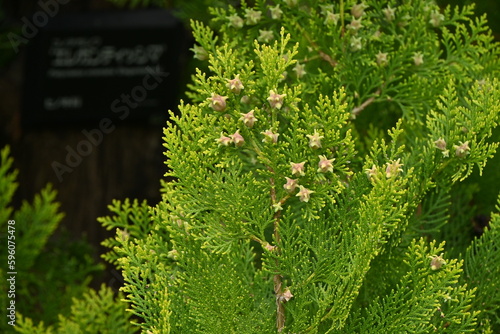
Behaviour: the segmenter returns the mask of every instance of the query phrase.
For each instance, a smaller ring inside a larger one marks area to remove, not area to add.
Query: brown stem
[[[276,302],[277,312],[276,325],[279,333],[283,330],[285,323],[285,312],[283,302],[281,296],[283,295],[282,286],[281,275],[277,274],[275,274],[273,279],[274,283],[274,291],[276,295]]]
[[[375,101],[376,97],[377,97],[380,95],[381,91],[380,87],[375,93],[374,96],[371,97],[366,100],[360,105],[352,109],[351,113],[354,119],[355,117],[359,115],[359,113],[372,103]]]
[[[345,33],[344,20],[344,1],[342,0],[340,2],[340,9],[341,27],[341,35],[343,38]]]
[[[276,325],[279,332],[283,330],[285,322],[285,316],[284,307],[282,299],[283,292],[282,287],[282,281],[281,276],[278,272],[277,274],[275,274],[273,279],[274,285],[274,290],[276,298],[276,304],[277,312]],[[274,214],[274,235],[276,243],[278,245],[280,240],[279,229],[279,225],[280,213],[279,211]],[[276,260],[276,265],[279,266],[278,260]],[[277,248],[278,253],[280,248]]]
[[[283,302],[282,277],[279,273],[276,273],[273,278],[274,288],[276,299],[277,314],[276,325],[279,332],[283,330],[285,323],[285,312]],[[279,254],[279,250],[278,246],[280,241],[279,224],[281,213],[278,209],[273,216],[273,228],[276,245],[275,251],[278,256]],[[269,180],[270,184],[270,190],[271,204],[277,203],[276,196],[275,180],[272,176]],[[256,153],[261,157],[263,161],[271,162],[263,156],[262,152],[256,143],[252,143]],[[251,239],[258,242],[265,247],[266,243],[254,236],[251,236]],[[290,196],[288,194],[278,202],[283,205]],[[267,164],[267,169],[270,173],[275,174],[274,169]],[[276,266],[278,269],[279,263],[278,259],[275,260]]]
[[[331,56],[327,54],[320,50],[318,50],[319,53],[322,59],[326,60],[332,67],[336,67],[338,63],[330,57]]]
[[[324,60],[328,62],[332,67],[336,67],[338,63],[333,59],[332,60],[331,56],[321,50],[316,42],[312,40],[308,33],[304,31],[301,26],[297,24],[297,26],[296,27],[307,40],[318,52],[320,57]]]
[[[275,296],[276,296],[276,308],[277,312],[276,317],[276,325],[279,333],[283,330],[285,323],[285,312],[283,303],[282,298],[283,293],[282,286],[282,276],[278,273],[274,275],[273,279]],[[276,245],[278,245],[280,241],[279,227],[279,223],[281,215],[281,211],[277,211],[273,216],[274,224],[273,228]],[[271,189],[270,193],[271,199],[271,203],[276,203],[276,195],[275,182],[274,178],[270,178]],[[276,258],[276,266],[278,267],[279,263]],[[279,253],[279,247],[275,250]],[[273,172],[271,168],[268,167],[269,170]]]
[[[263,246],[267,243],[263,241],[257,237],[253,235],[249,235],[249,238],[254,241],[258,243]]]

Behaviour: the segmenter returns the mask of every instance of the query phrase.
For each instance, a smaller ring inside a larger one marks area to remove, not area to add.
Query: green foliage
[[[429,266],[429,259],[442,254],[444,244],[436,246],[435,242],[428,243],[422,239],[412,241],[403,259],[407,272],[402,275],[401,279],[390,292],[380,300],[371,303],[367,309],[361,309],[354,313],[350,322],[351,326],[345,331],[365,333],[400,332],[402,328],[411,333],[426,333],[446,331],[454,333],[474,332],[476,325],[474,318],[480,313],[476,310],[469,311],[471,302],[474,296],[474,289],[468,289],[465,284],[461,285],[457,284],[462,271],[462,264],[455,259],[448,261],[442,268],[433,271]]]
[[[86,290],[93,277],[99,277],[105,267],[101,263],[96,263],[92,256],[93,248],[86,241],[72,239],[64,233],[60,233],[55,240],[49,240],[31,268],[22,277],[22,296],[34,296],[21,302],[19,308],[21,313],[35,321],[43,321],[48,324],[56,322],[60,314],[67,315],[72,303],[72,298],[81,296]]]
[[[4,320],[0,325],[0,332],[11,332],[12,328],[28,333],[52,333],[52,324],[59,320],[60,333],[77,333],[77,328],[82,327],[79,332],[92,333],[101,332],[118,333],[132,332],[127,321],[129,314],[125,314],[125,305],[118,302],[114,304],[111,291],[103,289],[98,296],[92,291],[85,296],[86,302],[75,302],[72,307],[72,298],[80,296],[86,291],[93,275],[103,270],[103,265],[95,263],[91,255],[92,250],[89,244],[83,241],[73,241],[62,232],[56,239],[49,239],[64,215],[58,211],[60,205],[55,201],[56,193],[49,185],[38,194],[31,203],[24,201],[19,209],[15,211],[9,206],[17,186],[16,179],[17,171],[11,171],[13,159],[9,157],[9,146],[1,150],[0,177],[0,213],[1,245],[7,249],[7,241],[15,242],[15,255],[2,251],[1,262],[5,265],[0,268],[0,279],[5,282],[7,272],[15,271],[15,303],[17,319],[16,327],[12,327]],[[9,302],[6,284],[1,284],[1,308],[6,309]],[[7,270],[7,255],[15,256],[11,260],[16,263]],[[83,322],[84,317],[89,317],[92,326]],[[69,315],[71,311],[78,320],[73,320]],[[33,326],[33,321],[40,322],[38,326]],[[8,222],[14,222],[7,231]],[[50,325],[46,330],[44,323]],[[120,331],[109,330],[114,328]]]
[[[17,171],[10,171],[11,167],[12,167],[13,159],[9,156],[10,152],[10,148],[7,146],[1,150],[0,155],[1,160],[0,167],[0,223],[2,228],[5,228],[6,221],[11,217],[12,209],[9,205],[15,192],[17,188],[18,184],[16,183]]]
[[[152,227],[149,214],[149,207],[145,201],[140,205],[136,199],[131,206],[129,199],[122,204],[118,201],[113,201],[113,205],[108,206],[110,211],[118,215],[114,217],[106,217],[98,218],[98,220],[106,229],[117,229],[120,235],[118,240],[109,239],[104,241],[102,245],[112,250],[102,256],[105,260],[115,265],[118,265],[118,259],[121,257],[113,251],[114,247],[121,245],[121,241],[129,238],[130,236],[135,239],[144,239],[148,234]]]
[[[67,317],[60,315],[57,330],[51,326],[45,327],[42,321],[36,327],[30,319],[21,316],[16,330],[18,333],[33,334],[37,333],[56,334],[65,334],[104,333],[115,334],[132,333],[132,329],[129,321],[130,316],[118,301],[114,299],[114,292],[109,288],[103,285],[97,293],[91,289],[84,293],[81,299],[74,298],[70,315]],[[116,297],[121,299],[121,296]]]
[[[132,313],[140,317],[148,316],[153,320],[148,328],[154,333],[170,333],[169,316],[171,312],[169,309],[170,303],[167,289],[162,289],[161,284],[165,277],[156,274],[167,271],[171,266],[173,255],[168,253],[171,246],[165,241],[160,233],[155,233],[155,238],[149,235],[151,231],[155,231],[154,225],[160,222],[151,219],[148,206],[146,202],[140,204],[136,201],[131,205],[127,199],[123,204],[117,200],[108,208],[117,215],[98,219],[106,228],[117,227],[117,235],[115,239],[108,239],[102,244],[115,250],[103,255],[103,258],[117,265],[118,269],[122,267],[124,279],[135,282],[124,288],[124,292],[128,293],[128,300],[132,306]],[[124,254],[133,254],[125,258]],[[147,264],[146,269],[143,264]]]
[[[41,252],[49,237],[54,232],[62,218],[63,214],[58,212],[59,203],[55,202],[56,193],[49,185],[38,194],[34,198],[33,204],[24,201],[20,209],[15,213],[14,218],[16,220],[17,234],[17,249],[18,247],[17,255],[19,259],[17,266],[20,271],[25,272],[32,266],[36,258]]]
[[[500,113],[499,50],[482,18],[472,21],[473,6],[442,11],[431,1],[342,1],[329,4],[325,1],[260,1],[210,9],[213,19],[209,24],[193,21],[194,56],[206,70],[197,70],[188,91],[189,102],[180,101],[180,115],[173,114],[164,131],[169,182],[162,182],[163,200],[149,210],[146,204],[114,202],[110,209],[116,216],[100,219],[106,228],[118,228],[116,237],[104,243],[113,250],[104,257],[123,270],[126,297],[144,333],[313,333],[490,332],[500,330],[498,305],[499,291],[493,277],[498,274],[500,251],[495,243],[497,213],[482,237],[472,242],[470,219],[479,211],[474,202],[482,200],[479,185],[463,183],[475,170],[480,176],[488,160],[493,158],[500,142],[496,132]],[[500,177],[490,187],[500,191]]]
[[[102,270],[101,266],[95,265],[89,255],[84,253],[86,244],[80,243],[80,249],[72,253],[68,252],[68,247],[63,251],[62,245],[54,248],[54,242],[49,242],[49,238],[54,232],[62,218],[63,214],[58,212],[59,204],[55,201],[56,193],[49,185],[36,195],[32,203],[24,201],[19,209],[14,212],[12,208],[8,207],[17,186],[16,179],[17,171],[10,171],[13,159],[8,157],[9,147],[2,149],[2,158],[0,170],[0,184],[2,196],[0,210],[0,230],[7,231],[7,220],[15,220],[14,231],[12,235],[15,239],[10,240],[15,242],[15,272],[17,272],[16,289],[16,308],[19,313],[30,314],[35,319],[40,320],[55,321],[58,314],[68,307],[72,297],[80,295],[90,280],[90,275]],[[7,248],[7,233],[2,235],[2,245]],[[2,305],[6,305],[6,290],[2,289]],[[0,276],[4,281],[7,270],[3,267],[0,272]],[[2,263],[7,264],[7,252],[2,253]],[[6,326],[4,321],[1,326]],[[61,298],[61,291],[64,297]]]
[[[500,31],[500,2],[493,0],[479,0],[475,2],[476,4],[476,16],[487,14],[490,25],[494,36],[495,34],[497,41]],[[441,6],[451,5],[454,6],[462,6],[465,4],[469,4],[474,3],[474,1],[468,0],[437,0],[436,2]]]
[[[482,310],[482,312],[477,320],[486,324],[490,323],[495,324],[494,328],[498,330],[500,321],[500,315],[499,311],[500,305],[500,287],[498,279],[500,276],[500,265],[499,267],[500,256],[499,252],[500,246],[500,234],[499,230],[500,222],[500,197],[496,208],[497,212],[492,215],[489,225],[489,229],[485,230],[484,235],[480,238],[475,239],[473,243],[467,248],[465,255],[465,281],[471,286],[477,288],[477,297],[473,302],[472,309]]]

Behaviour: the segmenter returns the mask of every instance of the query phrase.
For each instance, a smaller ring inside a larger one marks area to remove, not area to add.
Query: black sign
[[[146,120],[159,115],[167,116],[167,110],[176,108],[178,96],[178,81],[181,51],[183,47],[183,31],[181,23],[168,12],[160,9],[152,10],[108,12],[93,12],[74,14],[57,14],[46,26],[41,28],[34,40],[28,45],[23,103],[23,121],[28,124],[81,122],[99,120],[105,117],[114,117],[124,120]]]

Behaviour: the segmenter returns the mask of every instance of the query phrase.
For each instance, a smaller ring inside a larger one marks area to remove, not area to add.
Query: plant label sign
[[[125,121],[146,121],[159,118],[166,118],[167,110],[175,108],[178,99],[177,91],[181,57],[184,44],[182,24],[167,11],[160,8],[136,11],[92,12],[84,13],[58,14],[43,27],[27,47],[23,110],[23,120],[25,124],[70,123],[100,120],[104,117],[113,117]]]

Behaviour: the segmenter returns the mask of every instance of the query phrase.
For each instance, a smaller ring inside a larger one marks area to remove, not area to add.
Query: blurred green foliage
[[[500,40],[500,1],[496,0],[437,0],[437,2],[440,6],[444,7],[448,5],[457,6],[463,7],[465,5],[469,5],[475,3],[475,12],[476,16],[481,16],[486,14],[488,19],[489,25],[492,30],[496,40]]]
[[[27,316],[37,322],[43,321],[47,324],[52,324],[58,320],[59,315],[69,315],[73,298],[79,297],[88,290],[88,286],[93,276],[97,275],[103,271],[104,265],[96,263],[92,257],[93,249],[90,244],[82,240],[78,241],[72,240],[63,233],[54,238],[53,235],[64,215],[59,210],[59,204],[56,200],[56,191],[49,185],[43,189],[37,194],[32,202],[24,201],[20,208],[14,208],[11,203],[18,185],[17,180],[17,171],[12,169],[13,160],[10,156],[10,150],[8,146],[1,150],[0,169],[0,244],[7,249],[7,238],[11,243],[15,241],[15,264],[7,270],[7,252],[2,252],[0,258],[0,281],[5,282],[8,270],[17,272],[15,287],[16,314]],[[0,306],[5,310],[8,302],[7,285],[2,283],[0,290]],[[0,333],[6,333],[10,326],[3,320],[0,324]],[[15,220],[13,233],[7,233],[7,221]]]

